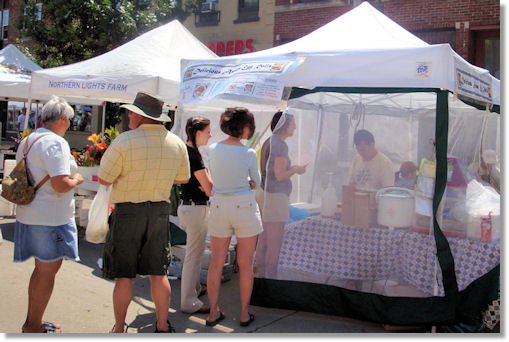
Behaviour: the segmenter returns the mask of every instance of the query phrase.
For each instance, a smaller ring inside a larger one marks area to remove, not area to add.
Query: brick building
[[[274,0],[205,0],[199,13],[191,14],[183,24],[195,36],[219,56],[242,54],[265,49],[273,47],[274,17]]]
[[[215,49],[220,48],[219,55],[237,54],[241,42],[243,53],[257,51],[279,45],[299,38],[326,24],[360,4],[363,0],[205,0],[208,4],[204,5],[202,12],[196,15],[191,15],[183,24],[204,43]],[[449,43],[453,49],[469,62],[487,69],[500,79],[500,0],[367,0],[400,25],[430,44]],[[19,35],[13,24],[20,11],[19,0],[0,0],[0,9],[2,13],[0,20],[1,35],[0,48],[14,42]],[[43,6],[41,1],[39,8]]]
[[[449,43],[454,50],[469,62],[487,69],[498,78],[500,78],[500,2],[496,0],[369,0],[368,2],[379,9],[390,18],[406,29],[430,44]],[[326,24],[360,4],[361,0],[275,0],[274,46],[279,45],[299,38]]]

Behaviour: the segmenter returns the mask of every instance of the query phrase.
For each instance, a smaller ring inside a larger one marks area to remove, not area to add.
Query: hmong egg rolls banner
[[[234,63],[231,59],[223,61],[199,62],[188,66],[183,70],[182,81],[180,92],[180,99],[183,103],[204,102],[216,97],[239,97],[249,101],[249,97],[269,103],[276,103],[281,101],[284,96],[284,74],[292,70],[301,63],[295,57],[295,59],[247,62]]]
[[[458,93],[483,102],[494,103],[493,88],[492,81],[493,77],[487,71],[484,73],[479,72],[479,68],[470,65],[460,60],[456,60],[455,75],[456,73],[455,85],[455,89]]]

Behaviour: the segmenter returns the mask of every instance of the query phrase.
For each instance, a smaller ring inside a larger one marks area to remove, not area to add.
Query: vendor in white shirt
[[[17,129],[20,135],[24,130],[25,124],[25,122],[26,108],[23,108],[20,114],[18,115],[17,120]]]
[[[354,185],[356,190],[369,191],[376,191],[382,188],[394,185],[394,172],[391,160],[386,156],[375,148],[375,143],[374,136],[367,130],[362,129],[355,132],[354,137],[354,141],[358,154],[354,157],[349,174],[349,185]]]

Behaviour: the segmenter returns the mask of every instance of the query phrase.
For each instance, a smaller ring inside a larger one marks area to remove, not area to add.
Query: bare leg
[[[237,238],[237,262],[239,266],[239,284],[241,307],[240,321],[245,322],[249,320],[248,306],[250,301],[253,285],[253,258],[257,236],[251,236],[253,237],[241,238]]]
[[[264,230],[260,235],[259,233],[256,246],[255,269],[255,275],[260,278],[265,277],[266,255],[267,251],[267,231],[266,224],[264,221]]]
[[[167,276],[148,275],[151,285],[151,296],[156,308],[157,326],[158,331],[168,331],[167,318],[168,320],[168,310],[170,303],[171,289]]]
[[[35,260],[35,267],[30,279],[28,293],[28,308],[26,320],[22,328],[22,332],[43,332],[42,318],[52,293],[56,274],[60,268],[62,263],[62,259],[52,262],[42,262],[36,259]]]
[[[116,278],[115,286],[113,293],[113,301],[115,320],[115,326],[113,332],[116,333],[120,333],[124,332],[124,325],[128,307],[131,301],[133,293],[133,286],[131,278]]]
[[[222,270],[226,259],[231,238],[232,237],[224,238],[210,236],[211,246],[211,259],[207,276],[207,289],[210,306],[210,312],[208,318],[209,321],[215,321],[220,316],[220,312],[218,304],[218,299],[220,291]]]
[[[269,222],[271,223],[266,223],[267,227],[267,243],[266,264],[266,277],[275,279],[277,276],[277,271],[279,256],[283,238],[284,232],[284,222]]]

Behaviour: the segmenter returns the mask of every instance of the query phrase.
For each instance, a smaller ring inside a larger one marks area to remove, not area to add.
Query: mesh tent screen
[[[436,92],[386,92],[381,89],[370,92],[311,92],[288,101],[287,109],[274,118],[276,110],[254,111],[258,135],[249,144],[258,151],[263,186],[254,192],[262,215],[264,232],[259,236],[255,256],[252,304],[345,315],[389,323],[407,324],[447,321],[463,314],[476,312],[493,294],[485,288],[496,282],[500,260],[500,197],[498,193],[500,181],[500,116],[474,108],[443,92],[440,100]],[[200,115],[212,118],[212,142],[224,138],[218,126],[221,109],[206,111],[198,109],[184,111],[182,121],[191,115]],[[436,178],[444,180],[443,196],[435,196]],[[467,302],[471,305],[463,310],[457,310]],[[445,104],[445,111],[436,109]],[[437,223],[432,222],[435,210]]]
[[[289,101],[288,108],[273,127],[272,134],[261,144],[262,189],[257,190],[257,200],[262,213],[264,232],[260,235],[255,256],[255,276],[259,284],[270,284],[272,280],[319,284],[366,294],[406,298],[446,297],[432,219],[436,169],[435,138],[437,94],[430,93],[354,94],[320,92],[306,95]],[[467,106],[449,95],[449,108],[447,158],[447,185],[437,213],[437,220],[452,256],[452,284],[457,283],[457,291],[463,291],[476,280],[498,266],[500,260],[499,231],[499,196],[486,177],[479,176],[483,154],[488,150],[498,158],[499,150],[498,124],[499,116]],[[485,204],[479,211],[479,195]],[[485,235],[483,229],[489,229],[491,236]]]

